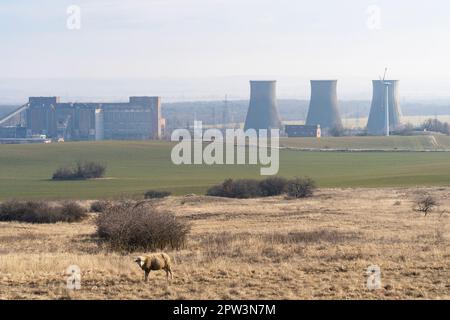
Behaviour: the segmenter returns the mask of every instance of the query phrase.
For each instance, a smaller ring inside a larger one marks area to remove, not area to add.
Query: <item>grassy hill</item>
[[[170,159],[172,143],[151,141],[139,142],[84,142],[42,145],[0,145],[0,199],[15,198],[68,198],[89,199],[138,195],[149,189],[169,190],[175,194],[202,193],[210,186],[220,182],[227,178],[259,178],[260,167],[248,165],[205,166],[201,165],[179,166],[173,165]],[[282,150],[280,154],[280,175],[287,177],[307,175],[317,180],[320,187],[369,187],[392,186],[437,185],[450,185],[450,153],[444,152],[433,153],[425,152],[305,152]],[[98,180],[84,181],[57,182],[49,180],[57,167],[73,163],[79,160],[94,160],[107,164],[107,178]]]

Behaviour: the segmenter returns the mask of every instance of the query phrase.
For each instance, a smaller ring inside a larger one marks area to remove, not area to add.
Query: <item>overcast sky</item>
[[[113,79],[136,78],[181,78],[242,77],[285,79],[299,82],[299,88],[306,87],[308,79],[339,79],[342,90],[347,96],[366,94],[371,90],[370,80],[382,74],[385,66],[390,66],[389,77],[401,79],[405,93],[421,96],[449,97],[450,81],[450,2],[443,0],[380,0],[376,1],[356,0],[148,0],[38,0],[0,0],[0,78],[104,78]],[[67,29],[68,5],[78,5],[81,10],[81,30]],[[280,81],[281,91],[289,96],[295,96],[295,85],[286,81],[284,86]],[[306,96],[308,92],[301,92],[298,97]]]

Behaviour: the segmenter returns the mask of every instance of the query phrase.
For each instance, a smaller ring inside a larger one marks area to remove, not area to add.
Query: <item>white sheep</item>
[[[171,268],[171,259],[167,254],[163,253],[156,253],[152,254],[138,257],[134,260],[140,267],[144,272],[145,277],[144,278],[147,283],[150,271],[155,271],[162,270],[166,271],[166,276],[168,280],[169,276],[169,272],[172,280],[173,276]]]

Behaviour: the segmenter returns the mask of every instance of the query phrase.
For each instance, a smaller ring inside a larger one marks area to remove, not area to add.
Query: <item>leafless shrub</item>
[[[90,207],[91,212],[99,213],[104,212],[107,208],[108,207],[112,205],[110,201],[103,200],[99,200],[92,203]]]
[[[214,186],[210,188],[207,192],[207,196],[212,196],[243,199],[254,198],[261,196],[261,194],[259,186],[259,182],[256,180],[247,179],[237,180],[227,179],[220,185]]]
[[[67,166],[58,168],[54,173],[52,177],[53,180],[84,180],[89,179],[100,178],[104,176],[106,171],[106,165],[99,163],[91,161],[80,161],[73,167],[69,167]]]
[[[296,198],[300,198],[311,197],[314,193],[316,186],[315,181],[308,177],[303,178],[299,178],[297,177],[296,179],[290,180],[287,186],[287,193],[289,197]]]
[[[422,212],[426,216],[438,206],[438,203],[436,199],[429,195],[420,198],[416,201],[416,205],[415,210],[419,212]]]
[[[2,203],[0,206],[0,221],[16,221],[34,223],[45,223],[68,222],[76,222],[81,220],[86,217],[86,210],[75,202],[65,202],[61,204],[53,205],[53,206],[46,202],[42,201],[22,201],[12,200]]]
[[[171,195],[171,192],[165,191],[149,190],[144,194],[144,198],[147,199],[158,199],[165,198]]]
[[[251,179],[243,179],[237,180],[227,179],[220,185],[213,186],[207,191],[207,195],[212,196],[232,198],[238,198],[242,199],[262,197],[268,197],[280,195],[286,192],[286,187],[288,182],[285,178],[279,177],[271,177],[260,181]]]
[[[124,202],[117,205],[108,207],[104,212],[100,213],[96,220],[97,232],[98,237],[108,243],[112,250],[125,251],[131,252],[139,250],[144,251],[150,251],[163,250],[167,248],[174,249],[181,249],[185,244],[187,236],[190,231],[190,225],[186,222],[179,220],[172,214],[158,210],[151,205],[143,203]]]
[[[288,182],[287,179],[280,177],[271,177],[260,181],[259,186],[261,195],[265,197],[268,197],[280,195],[286,192],[286,187]]]

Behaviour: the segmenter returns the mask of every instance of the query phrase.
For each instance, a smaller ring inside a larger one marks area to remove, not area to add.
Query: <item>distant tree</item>
[[[413,124],[409,123],[406,123],[405,125],[400,128],[400,129],[395,132],[395,134],[400,135],[412,135],[415,130],[419,130],[419,128],[416,128]]]
[[[450,134],[450,128],[449,123],[445,122],[442,122],[437,119],[430,119],[432,118],[425,120],[421,126],[421,129],[429,131],[438,132],[445,134]]]

